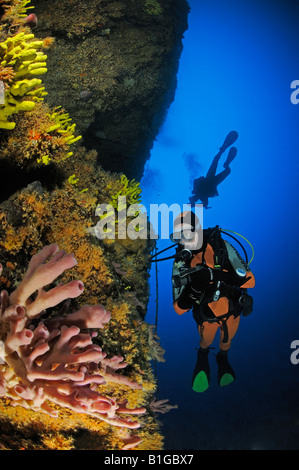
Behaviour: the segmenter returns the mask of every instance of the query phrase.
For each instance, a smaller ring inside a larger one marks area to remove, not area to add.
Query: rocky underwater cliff
[[[83,135],[83,144],[89,149],[98,150],[100,166],[110,171],[124,172],[128,178],[134,178],[140,180],[154,140],[163,121],[168,108],[174,98],[176,87],[176,78],[182,46],[183,33],[187,28],[188,5],[186,0],[135,0],[115,1],[93,0],[52,1],[39,0],[35,1],[35,12],[40,20],[36,29],[40,37],[55,36],[55,46],[48,51],[48,65],[51,72],[45,76],[44,81],[48,94],[47,102],[54,107],[58,103],[68,111],[77,125],[78,132]]]
[[[137,235],[141,227],[134,226],[136,238],[120,236],[120,225],[116,225],[116,236],[99,239],[95,230],[103,215],[96,208],[105,203],[117,213],[119,196],[126,196],[124,211],[143,200],[139,180],[155,138],[175,93],[178,64],[182,46],[182,35],[187,26],[188,6],[186,0],[60,1],[48,2],[37,0],[33,7],[28,0],[0,0],[0,202],[0,449],[149,449],[163,449],[163,437],[156,415],[169,405],[157,402],[155,395],[157,385],[152,366],[154,360],[163,360],[163,353],[153,327],[145,321],[149,292],[148,280],[153,241]],[[126,219],[127,226],[135,219],[132,215]]]

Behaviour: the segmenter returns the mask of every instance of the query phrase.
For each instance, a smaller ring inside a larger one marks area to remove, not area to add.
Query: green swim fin
[[[216,359],[218,366],[218,383],[220,387],[226,386],[234,382],[235,378],[235,374],[233,370],[228,361],[227,355],[228,354],[222,351],[223,352],[218,352]]]
[[[220,378],[219,384],[221,387],[224,386],[228,385],[233,382],[234,382],[235,379],[232,374],[226,373]]]
[[[209,386],[210,380],[210,372],[209,363],[208,359],[209,349],[204,350],[200,348],[198,352],[197,360],[193,374],[192,383],[192,390],[196,392],[201,393],[207,390]]]
[[[193,381],[192,388],[192,390],[198,393],[201,393],[207,390],[209,386],[209,381],[207,376],[205,372],[204,371],[200,371],[195,377]]]

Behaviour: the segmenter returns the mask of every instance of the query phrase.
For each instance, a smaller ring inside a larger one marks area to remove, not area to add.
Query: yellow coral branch
[[[70,145],[76,142],[82,138],[80,135],[76,137],[74,135],[76,124],[74,123],[70,124],[72,120],[71,119],[68,113],[64,113],[60,106],[55,108],[54,108],[52,113],[47,114],[48,118],[53,121],[53,125],[49,127],[46,131],[47,133],[56,132],[60,134],[63,138],[63,143]]]

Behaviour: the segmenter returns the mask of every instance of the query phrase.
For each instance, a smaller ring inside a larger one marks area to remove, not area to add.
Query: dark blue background
[[[251,267],[256,277],[256,286],[252,292],[254,299],[254,313],[246,318],[242,317],[240,327],[230,352],[230,361],[237,375],[236,383],[220,389],[217,384],[215,355],[218,349],[218,335],[210,355],[211,387],[203,394],[195,394],[191,388],[191,378],[196,359],[199,338],[191,312],[179,317],[172,308],[171,278],[172,261],[159,262],[159,308],[158,331],[167,362],[158,364],[159,399],[167,398],[179,408],[159,417],[162,423],[166,449],[293,449],[299,447],[299,367],[290,363],[291,341],[299,340],[298,277],[298,200],[297,195],[298,173],[299,106],[291,103],[291,81],[299,79],[299,9],[296,1],[220,0],[190,0],[191,11],[180,63],[176,96],[155,144],[142,181],[143,203],[149,208],[150,203],[188,203],[193,179],[205,173],[228,132],[238,130],[237,157],[231,165],[232,173],[219,187],[219,197],[210,200],[211,210],[204,210],[204,227],[219,225],[225,229],[234,230],[248,238],[254,246],[255,254]],[[155,323],[155,276],[153,270],[151,284],[152,295],[146,320]],[[158,250],[168,246],[169,241],[159,240]],[[220,172],[225,159],[223,155],[219,165]]]

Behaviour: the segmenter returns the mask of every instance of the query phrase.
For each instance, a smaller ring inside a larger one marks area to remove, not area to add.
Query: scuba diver
[[[220,196],[219,195],[217,190],[217,186],[232,172],[229,166],[234,159],[237,153],[236,147],[232,147],[229,152],[226,160],[223,166],[225,168],[223,171],[216,175],[217,167],[220,158],[227,148],[233,144],[238,138],[238,133],[235,131],[231,131],[227,136],[223,144],[214,158],[212,163],[205,177],[200,177],[194,180],[192,194],[195,194],[189,198],[190,204],[195,204],[199,199],[205,208],[209,210],[208,201],[210,197]]]
[[[172,241],[178,243],[172,272],[173,302],[174,309],[178,314],[182,314],[192,309],[194,318],[197,324],[200,337],[199,349],[192,380],[192,389],[196,392],[204,392],[210,385],[210,371],[208,357],[210,348],[215,338],[216,332],[220,328],[220,348],[216,358],[218,366],[218,384],[223,387],[235,381],[235,374],[227,359],[232,340],[238,329],[240,321],[240,315],[247,316],[252,312],[253,299],[247,293],[247,289],[255,286],[255,279],[247,264],[247,256],[246,251],[246,262],[242,259],[237,250],[227,241],[222,238],[220,226],[202,230],[197,215],[192,211],[185,211],[174,220],[174,232],[171,236]],[[202,244],[198,242],[202,235]]]

